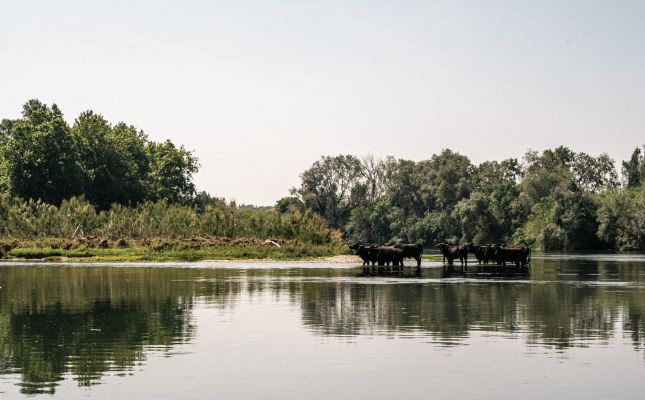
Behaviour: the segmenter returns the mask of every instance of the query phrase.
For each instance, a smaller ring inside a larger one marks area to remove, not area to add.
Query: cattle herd
[[[401,243],[390,246],[377,246],[357,244],[348,246],[363,260],[363,265],[373,265],[377,264],[380,266],[398,266],[403,267],[403,262],[404,258],[414,258],[417,262],[417,267],[421,266],[421,256],[424,248],[419,244],[409,244]]]
[[[499,244],[475,245],[471,243],[461,246],[446,241],[436,245],[443,256],[444,265],[452,266],[458,258],[462,267],[468,267],[468,254],[472,253],[477,260],[479,265],[491,263],[505,267],[509,263],[522,268],[527,268],[530,262],[531,252],[528,247],[509,247]],[[363,261],[363,266],[386,266],[403,267],[403,259],[408,258],[414,258],[417,262],[417,267],[420,267],[423,249],[420,244],[412,244],[401,243],[389,246],[384,245],[380,246],[355,244],[349,246]]]

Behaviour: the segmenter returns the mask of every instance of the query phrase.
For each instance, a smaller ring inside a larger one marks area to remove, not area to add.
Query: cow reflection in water
[[[421,278],[421,268],[408,269],[404,269],[399,267],[379,267],[377,268],[363,267],[361,271],[356,277],[385,277],[408,278]]]
[[[474,270],[470,270],[458,268],[444,268],[442,271],[441,278],[459,278],[457,277],[466,278],[481,279],[494,278],[516,278],[525,279],[529,274],[531,269],[525,268],[510,268],[499,266],[489,266],[483,267],[479,266]]]

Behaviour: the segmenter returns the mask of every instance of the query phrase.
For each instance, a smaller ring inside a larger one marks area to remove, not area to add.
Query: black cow
[[[444,259],[448,259],[448,265],[452,265],[455,258],[459,258],[461,265],[467,266],[467,256],[468,250],[464,247],[459,246],[455,246],[445,243],[441,243],[437,245],[444,257]]]
[[[506,262],[511,262],[518,266],[524,267],[529,264],[530,260],[531,252],[530,248],[526,247],[516,248],[511,248],[503,247],[500,245],[496,245],[492,250],[493,254],[492,258],[499,264],[506,266]]]
[[[372,261],[371,254],[371,249],[372,248],[361,245],[359,245],[354,249],[356,253],[363,261],[363,265],[370,265],[368,264]]]
[[[421,263],[421,257],[423,249],[421,244],[415,244],[399,243],[394,245],[394,247],[402,250],[403,254],[403,258],[414,258],[417,262],[417,267],[420,267]],[[401,266],[403,266],[403,260],[401,260]]]
[[[363,261],[363,265],[375,265],[378,260],[378,254],[377,247],[372,245],[355,244],[348,247],[356,252],[354,253],[359,256]]]
[[[372,248],[372,252],[375,253],[377,261],[379,266],[390,265],[390,262],[394,266],[402,265],[403,255],[403,250],[394,247],[388,246],[380,246]]]
[[[467,250],[475,255],[476,259],[478,260],[478,264],[488,264],[489,261],[492,254],[493,249],[490,245],[486,246],[479,246],[471,243],[466,246]]]

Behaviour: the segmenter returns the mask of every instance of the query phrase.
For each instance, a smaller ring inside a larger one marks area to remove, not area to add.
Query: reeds
[[[39,238],[58,238],[71,240],[80,237],[94,236],[114,240],[121,238],[144,239],[173,239],[204,238],[211,240],[218,238],[252,238],[294,241],[318,245],[339,243],[341,233],[328,227],[320,216],[311,212],[300,213],[296,211],[283,214],[274,210],[263,210],[241,209],[225,204],[209,205],[199,212],[195,207],[168,203],[164,201],[144,203],[130,207],[116,204],[106,211],[99,211],[82,197],[74,197],[63,201],[59,207],[36,200],[24,200],[4,194],[0,198],[0,238],[18,240],[33,240]]]

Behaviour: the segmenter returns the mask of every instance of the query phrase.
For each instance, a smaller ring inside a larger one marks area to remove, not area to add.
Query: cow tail
[[[529,247],[528,250],[527,264],[530,263],[531,257],[531,250]]]

